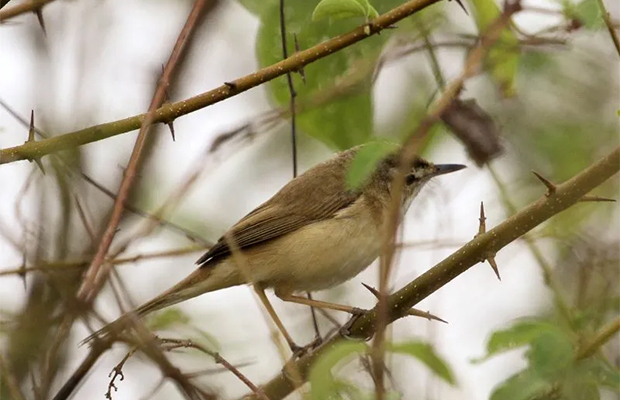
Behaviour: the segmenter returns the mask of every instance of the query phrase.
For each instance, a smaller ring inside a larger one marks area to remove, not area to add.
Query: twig
[[[290,72],[297,71],[302,67],[352,45],[389,27],[401,20],[441,0],[409,0],[403,4],[352,30],[312,47],[294,54],[284,60],[233,81],[234,88],[224,84],[214,89],[191,98],[164,106],[160,108],[150,116],[150,123],[169,122],[177,118],[234,96]],[[87,128],[33,143],[27,143],[22,145],[0,150],[0,164],[41,157],[48,154],[100,140],[140,128],[148,114],[142,114],[120,120]]]
[[[132,349],[128,351],[121,361],[116,365],[108,375],[111,379],[108,385],[108,388],[105,395],[106,399],[112,400],[112,389],[115,393],[118,390],[115,384],[116,378],[119,378],[119,381],[123,381],[125,377],[124,376],[122,369],[125,364],[133,355],[137,350],[136,346],[132,348]]]
[[[109,222],[96,253],[85,275],[82,285],[78,291],[78,298],[83,301],[88,302],[92,301],[98,291],[104,284],[110,271],[111,265],[102,264],[116,232],[124,210],[124,205],[129,196],[129,192],[137,175],[137,167],[146,142],[146,138],[151,126],[156,120],[156,112],[159,106],[163,103],[166,89],[174,69],[179,61],[194,30],[197,21],[207,4],[207,0],[197,0],[179,36],[165,68],[150,105],[149,110],[142,121],[139,133],[115,201]]]
[[[43,261],[42,264],[28,267],[18,267],[6,270],[0,271],[0,276],[4,276],[38,271],[47,272],[54,272],[60,270],[82,268],[88,265],[90,258],[81,260],[63,261]],[[109,263],[116,266],[130,263],[134,263],[145,260],[169,257],[181,256],[192,253],[206,250],[208,247],[200,246],[192,246],[190,247],[182,248],[158,252],[142,254],[122,258],[118,258],[111,260],[105,260]]]
[[[225,368],[232,373],[252,391],[259,399],[266,400],[270,400],[263,392],[263,391],[254,384],[234,366],[221,356],[218,352],[214,352],[201,345],[190,340],[164,339],[162,337],[161,341],[163,345],[167,345],[172,344],[172,346],[166,346],[168,349],[172,349],[181,347],[186,348],[194,348],[212,357],[218,365],[219,363]]]
[[[576,359],[578,361],[582,360],[591,356],[612,337],[620,331],[620,317],[618,317],[611,322],[594,335],[594,337],[588,344],[584,346],[579,350],[577,354]]]
[[[125,204],[125,210],[142,217],[157,220],[160,225],[164,228],[179,232],[192,241],[208,246],[212,245],[212,243],[204,239],[193,232],[183,227],[165,219],[156,216],[130,204]],[[80,171],[79,175],[88,183],[112,199],[116,199],[116,195],[111,191],[88,175]],[[0,98],[0,107],[4,108],[7,112],[23,125],[28,127],[29,123],[16,111]],[[32,131],[44,139],[50,137],[45,132],[33,125]],[[71,173],[75,172],[66,164],[66,161],[61,157],[56,158],[66,169],[67,173]]]
[[[602,14],[602,17],[609,32],[611,38],[614,44],[617,53],[620,57],[620,41],[612,23],[609,12],[607,11],[603,0],[598,0],[599,7]]]
[[[77,292],[77,298],[80,303],[91,303],[107,280],[112,267],[110,263],[103,263],[124,211],[124,204],[128,198],[130,189],[136,177],[141,154],[145,146],[146,136],[156,116],[157,108],[163,103],[165,92],[175,67],[182,59],[183,54],[200,18],[204,16],[204,12],[215,4],[215,0],[196,0],[167,62],[150,104],[149,109],[140,122],[140,130],[112,210],[111,216],[96,253]],[[183,393],[192,399],[213,398],[210,394],[205,393],[194,386],[175,368],[154,344],[145,328],[138,321],[133,321],[137,333],[145,346],[141,347],[142,351],[156,363],[164,374],[174,380]],[[68,314],[63,320],[61,325],[71,325],[74,317]],[[106,342],[108,348],[112,342]],[[172,118],[164,122],[172,122]]]
[[[150,213],[142,210],[130,204],[124,204],[125,210],[129,211],[139,216],[157,221],[159,225],[182,234],[192,241],[207,246],[211,246],[213,243],[204,239],[193,232],[183,227],[157,215],[154,213]],[[117,196],[111,191],[84,173],[80,173],[81,177],[90,184],[115,201]]]
[[[295,90],[292,78],[292,74],[290,71],[286,73],[287,83],[290,95],[289,109],[291,126],[291,142],[293,178],[297,177],[297,145],[296,122],[296,98],[297,94]],[[283,59],[288,59],[288,54],[286,33],[285,10],[285,0],[279,0],[279,11],[280,29],[282,49]],[[315,308],[311,306],[310,308],[313,325],[316,337],[320,339],[320,333]],[[312,299],[311,292],[306,293],[308,299]]]
[[[442,95],[423,121],[419,125],[413,134],[409,136],[402,148],[399,170],[393,180],[391,200],[388,210],[388,217],[382,245],[380,260],[379,289],[380,294],[378,306],[377,328],[373,344],[373,366],[376,373],[378,370],[376,392],[377,400],[383,400],[385,395],[382,367],[384,354],[384,332],[387,325],[389,312],[387,298],[388,279],[396,247],[396,232],[399,225],[401,199],[403,191],[406,174],[417,152],[417,145],[435,123],[440,120],[442,114],[458,96],[465,81],[477,73],[488,51],[499,39],[501,33],[510,22],[512,15],[520,10],[519,3],[507,3],[503,13],[489,26],[487,31],[481,38],[479,45],[471,51],[466,60],[463,72],[446,87]]]

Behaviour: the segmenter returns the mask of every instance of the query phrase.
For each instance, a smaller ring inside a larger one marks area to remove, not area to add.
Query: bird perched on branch
[[[219,239],[217,243],[196,262],[200,266],[186,278],[155,298],[94,333],[86,341],[122,331],[127,328],[132,317],[143,317],[150,313],[208,292],[243,284],[253,285],[261,300],[292,349],[298,349],[263,292],[267,288],[273,288],[277,297],[285,301],[353,313],[354,307],[308,299],[294,294],[298,292],[310,292],[329,288],[351,279],[367,267],[379,256],[382,240],[382,233],[391,201],[393,181],[400,167],[401,157],[399,151],[390,154],[380,161],[374,171],[360,187],[353,189],[347,186],[346,179],[348,168],[361,146],[337,154],[331,159],[314,167],[291,181],[271,198],[244,217]],[[460,170],[466,166],[455,164],[436,165],[416,156],[406,170],[401,206],[404,213],[422,187],[433,177]]]

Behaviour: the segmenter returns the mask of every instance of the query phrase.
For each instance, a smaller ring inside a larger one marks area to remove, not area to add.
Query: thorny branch
[[[405,18],[441,0],[410,0],[405,3],[387,12],[349,32],[335,37],[310,48],[297,52],[286,59],[248,75],[226,83],[212,90],[185,100],[164,105],[152,113],[149,123],[163,122],[168,123],[179,117],[232,97],[287,73],[296,71],[306,65],[376,34]],[[39,158],[52,153],[110,137],[140,128],[149,114],[147,113],[104,124],[94,126],[34,143],[26,143],[20,146],[0,150],[0,164]]]
[[[488,28],[477,47],[471,51],[465,62],[464,69],[460,75],[446,86],[442,95],[428,114],[415,131],[407,140],[402,147],[400,168],[393,181],[392,188],[392,197],[390,202],[385,234],[383,240],[380,259],[378,316],[376,333],[373,343],[373,367],[377,373],[376,380],[377,384],[376,395],[379,400],[384,398],[383,376],[385,329],[388,323],[388,314],[387,290],[391,267],[396,248],[396,232],[399,225],[401,199],[408,167],[412,162],[417,152],[417,145],[435,123],[439,121],[442,115],[457,98],[466,80],[477,74],[488,51],[499,40],[501,32],[510,24],[511,17],[521,9],[518,1],[513,3],[507,2],[503,13]]]
[[[620,148],[617,148],[608,155],[562,184],[556,186],[556,191],[553,196],[543,196],[486,233],[479,235],[461,248],[407,285],[388,297],[388,324],[405,316],[408,310],[461,274],[481,261],[485,254],[496,253],[509,244],[552,217],[579,202],[582,197],[620,171]],[[358,339],[365,339],[372,336],[377,330],[379,310],[377,306],[372,311],[351,322],[347,339],[340,336],[330,339],[314,352],[300,358],[295,364],[306,380],[310,366],[324,353],[345,340]],[[270,400],[280,400],[287,396],[295,388],[294,384],[286,374],[280,374],[261,387]],[[243,400],[257,400],[252,394]],[[615,332],[615,324],[605,332]]]

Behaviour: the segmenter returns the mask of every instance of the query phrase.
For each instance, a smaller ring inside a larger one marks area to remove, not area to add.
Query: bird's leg
[[[359,315],[364,314],[368,311],[358,308],[344,305],[322,301],[311,299],[306,298],[294,295],[289,292],[285,292],[281,290],[276,289],[275,293],[277,297],[284,301],[291,302],[324,309],[328,309],[345,312],[354,315]]]
[[[274,322],[278,328],[285,338],[292,352],[296,354],[300,352],[303,348],[296,344],[284,326],[264,292],[264,288],[259,285],[255,284],[253,286],[258,296],[261,301]]]

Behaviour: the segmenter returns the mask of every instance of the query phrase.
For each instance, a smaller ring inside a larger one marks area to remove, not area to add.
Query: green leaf
[[[518,71],[519,57],[520,50],[518,46],[519,42],[515,33],[511,29],[507,28],[502,31],[498,41],[488,53],[485,62],[485,69],[489,72],[504,96],[509,97],[514,96],[516,91],[515,86],[516,75]],[[494,0],[469,0],[477,26],[480,35],[484,35],[490,25],[501,15],[501,11]]]
[[[526,355],[530,362],[530,368],[541,377],[547,379],[558,379],[565,375],[567,370],[572,366],[575,355],[573,343],[567,335],[567,333],[559,330],[548,330],[540,333],[532,342],[531,346]]]
[[[495,389],[491,395],[490,400],[530,400],[535,397],[535,396],[546,392],[552,390],[553,385],[530,371],[531,370],[524,370],[503,382]]]
[[[388,345],[388,350],[392,352],[408,355],[414,357],[425,365],[438,376],[453,386],[456,382],[452,372],[445,361],[439,357],[431,345],[427,343],[413,341],[397,344],[392,344]]]
[[[599,30],[605,26],[604,21],[602,17],[602,13],[597,0],[584,0],[576,5],[568,5],[569,9],[565,11],[570,17],[578,19],[584,26],[587,30]]]
[[[339,393],[345,383],[335,380],[332,374],[332,369],[340,362],[354,354],[366,353],[368,346],[362,342],[346,342],[335,345],[326,352],[312,365],[309,376],[309,380],[311,387],[310,394],[310,398],[316,400],[334,400],[342,398]]]
[[[531,344],[537,338],[542,334],[546,332],[556,332],[558,327],[546,321],[531,320],[517,322],[507,329],[494,332],[491,336],[487,343],[487,353],[483,358],[473,361],[474,363],[483,361],[494,355]]]
[[[398,144],[392,142],[382,141],[374,141],[363,145],[357,153],[349,166],[346,179],[347,187],[354,189],[362,185],[374,171],[378,163],[389,153],[394,151],[398,148]]]
[[[150,330],[154,331],[163,330],[171,327],[174,325],[186,325],[191,320],[188,316],[178,308],[170,308],[163,311],[153,315],[146,320],[146,325]]]
[[[301,109],[297,116],[298,131],[313,137],[332,148],[342,150],[368,141],[373,132],[374,121],[371,91],[374,65],[381,52],[382,46],[393,32],[386,32],[379,35],[373,35],[358,43],[305,66],[303,70],[306,78],[304,83],[298,73],[291,74],[297,95],[296,100]],[[314,22],[310,18],[317,2],[306,0],[286,0],[285,5],[286,24],[288,35],[289,55],[295,51],[295,41],[291,38],[295,34],[300,49],[306,49],[358,26],[360,21],[352,20],[344,20],[332,25],[325,19]],[[282,60],[282,48],[279,24],[279,6],[270,2],[260,14],[261,21],[256,45],[258,59],[260,66],[266,66]],[[270,99],[278,106],[287,106],[291,99],[286,77],[281,77],[267,83]],[[388,10],[400,4],[402,0],[383,0],[380,4],[381,8]],[[372,11],[367,11],[368,16],[372,16]]]
[[[321,0],[312,13],[312,20],[317,21],[323,19],[328,19],[335,20],[356,17],[373,18],[379,15],[377,12],[370,4],[367,0]]]

